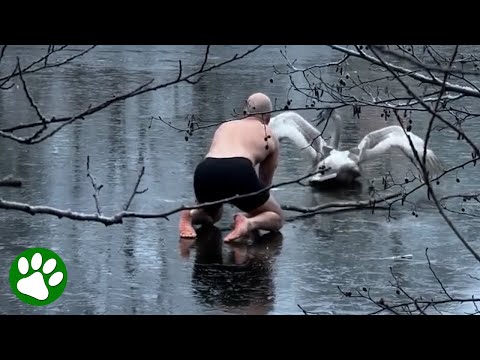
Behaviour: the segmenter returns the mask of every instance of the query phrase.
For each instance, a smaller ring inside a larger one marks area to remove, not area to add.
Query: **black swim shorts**
[[[194,189],[197,200],[200,203],[216,201],[237,195],[241,195],[259,191],[265,187],[260,181],[250,160],[243,157],[219,158],[206,158],[196,166],[194,176]],[[238,199],[233,200],[229,202],[244,212],[249,212],[264,204],[269,198],[269,191],[264,191],[259,194]],[[221,206],[218,205],[205,210],[215,211]]]

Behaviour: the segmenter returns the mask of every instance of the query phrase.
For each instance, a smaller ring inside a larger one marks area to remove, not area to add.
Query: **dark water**
[[[389,267],[393,269],[403,287],[415,296],[442,297],[442,291],[428,268],[424,252],[427,247],[435,270],[449,292],[460,297],[479,296],[480,283],[467,275],[480,277],[479,265],[456,238],[422,191],[411,198],[417,202],[418,218],[411,216],[412,205],[397,206],[393,214],[397,220],[386,221],[385,212],[356,211],[325,215],[288,222],[278,236],[269,234],[250,245],[222,245],[220,231],[213,229],[201,233],[197,244],[186,250],[188,244],[179,242],[177,228],[178,214],[171,216],[169,221],[128,219],[121,225],[106,227],[100,224],[78,222],[45,215],[32,216],[14,211],[0,211],[0,314],[300,314],[299,304],[307,310],[328,314],[363,314],[376,309],[363,300],[343,298],[336,286],[348,291],[367,286],[375,298],[396,299]],[[151,116],[160,116],[184,129],[188,115],[194,114],[207,121],[218,121],[231,117],[233,109],[241,109],[244,100],[250,93],[262,91],[284,104],[289,86],[288,78],[273,77],[273,65],[282,66],[284,61],[279,51],[282,47],[266,46],[247,58],[209,73],[197,85],[181,84],[130,99],[67,127],[51,139],[37,145],[20,145],[0,137],[0,178],[11,173],[25,180],[22,189],[0,188],[0,196],[5,199],[94,213],[95,209],[91,184],[86,175],[86,160],[89,155],[91,170],[103,187],[100,198],[103,213],[110,214],[119,211],[128,199],[142,165],[146,168],[141,187],[149,190],[134,199],[130,210],[157,212],[192,203],[192,173],[208,147],[213,128],[197,132],[186,142],[183,134],[156,120],[149,129]],[[178,59],[182,59],[185,71],[201,66],[204,46],[101,46],[66,67],[48,70],[26,77],[35,100],[46,117],[74,114],[115,94],[121,94],[152,78],[159,82],[175,79]],[[8,272],[14,257],[28,247],[47,247],[57,252],[67,264],[69,280],[64,295],[53,304],[36,309],[17,300],[9,289]],[[310,206],[336,200],[366,198],[365,192],[321,194],[299,185],[292,185],[273,191],[280,203]],[[28,105],[21,86],[0,92],[0,126],[35,120],[35,114]],[[378,112],[363,111],[361,120],[353,120],[350,109],[343,112],[345,122],[341,143],[343,148],[355,144],[368,132],[386,125]],[[449,132],[435,133],[431,146],[448,168],[471,154]],[[450,176],[437,187],[439,196],[477,190],[478,168],[470,166]],[[368,165],[364,182],[374,178],[379,185],[382,175],[389,170],[399,180],[404,178],[409,163],[399,154],[393,153]],[[335,60],[337,56],[327,48],[319,46],[288,46],[289,55],[297,60],[297,67]],[[302,155],[288,143],[282,147],[282,160],[274,182],[289,180],[304,174]],[[1,65],[2,74],[13,65],[17,54],[26,62],[44,54],[45,47],[24,47],[8,48]],[[449,214],[466,239],[480,251],[475,218]],[[214,62],[245,50],[246,46],[212,47]],[[466,304],[443,308],[448,314],[474,310]],[[227,206],[220,227],[229,227],[234,210]],[[465,126],[472,138],[478,138],[480,127],[473,121]],[[462,204],[460,200],[449,203],[457,211],[463,206],[475,213],[475,204]],[[422,137],[425,133],[426,124],[419,118],[413,130]],[[357,68],[363,79],[373,75],[365,65]],[[410,260],[392,260],[391,257],[412,254]],[[291,93],[294,104],[303,105],[300,97]]]

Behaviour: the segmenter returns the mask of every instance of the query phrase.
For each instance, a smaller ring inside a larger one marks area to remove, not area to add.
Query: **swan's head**
[[[314,170],[317,173],[311,177],[309,181],[312,185],[327,181],[334,180],[343,183],[350,183],[360,176],[361,172],[357,162],[348,156],[348,152],[342,151],[332,150],[330,154],[325,158],[323,160],[319,161]]]

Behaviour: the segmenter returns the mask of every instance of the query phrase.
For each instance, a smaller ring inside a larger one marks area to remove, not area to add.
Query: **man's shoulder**
[[[224,120],[219,124],[218,128],[222,127],[222,128],[235,126],[239,126],[243,124],[240,120],[236,119],[227,119],[229,120]]]

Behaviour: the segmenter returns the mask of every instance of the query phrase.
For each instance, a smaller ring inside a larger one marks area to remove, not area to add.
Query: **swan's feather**
[[[369,133],[365,136],[358,145],[358,149],[360,150],[359,163],[365,162],[375,158],[381,157],[386,152],[392,148],[396,148],[402,151],[413,163],[420,171],[420,169],[414,153],[411,147],[407,134],[410,138],[412,143],[416,150],[421,161],[423,160],[424,146],[424,141],[419,137],[411,132],[406,133],[402,127],[398,126],[389,126]],[[427,148],[426,167],[431,176],[443,172],[443,166],[433,151]]]
[[[334,108],[327,108],[320,111],[315,120],[317,121],[316,126],[319,126],[323,122],[333,122],[333,133],[331,137],[330,146],[335,149],[339,149],[338,148],[340,142],[342,119],[338,113]]]
[[[268,125],[273,135],[280,141],[287,138],[303,151],[306,151],[314,165],[317,164],[320,159],[328,155],[332,149],[325,141],[322,137],[320,131],[313,126],[309,122],[296,112],[288,111],[280,114],[274,117],[272,117]]]

